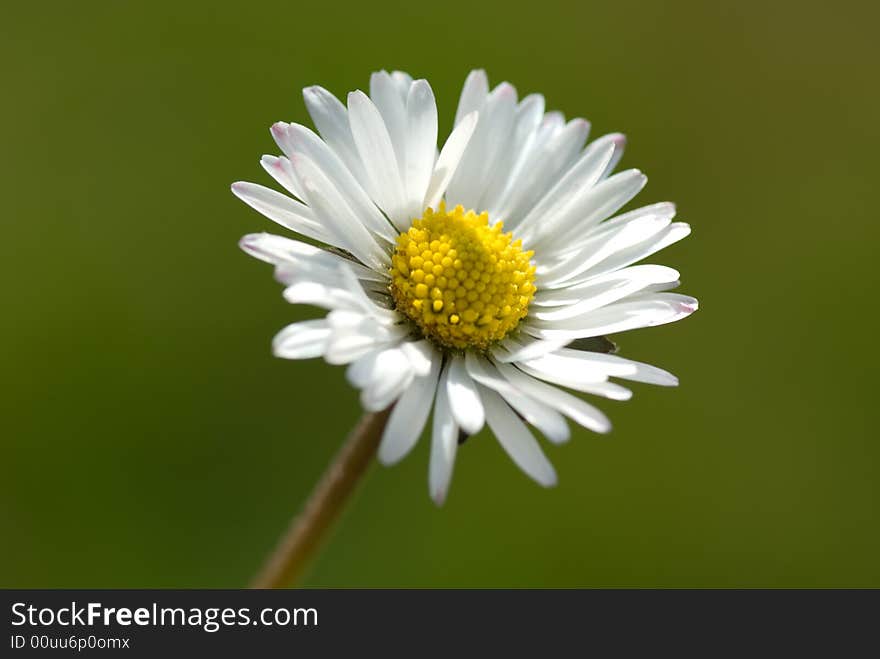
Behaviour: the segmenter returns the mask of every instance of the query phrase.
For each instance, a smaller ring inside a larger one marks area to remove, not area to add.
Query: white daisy
[[[590,123],[545,110],[544,97],[534,94],[519,100],[515,88],[504,82],[490,91],[484,71],[470,73],[461,94],[453,131],[437,153],[437,111],[431,85],[399,71],[372,75],[369,96],[358,90],[348,94],[347,107],[321,86],[304,89],[304,101],[319,134],[300,124],[277,123],[270,130],[285,156],[263,156],[261,165],[292,197],[253,183],[237,182],[231,188],[238,197],[270,219],[320,246],[265,233],[245,235],[240,244],[246,252],[273,265],[288,302],[327,308],[326,318],[293,323],[274,337],[274,354],[287,359],[322,357],[331,364],[348,364],[347,376],[367,410],[378,411],[394,405],[380,444],[379,459],[387,465],[399,461],[417,443],[433,406],[429,490],[438,505],[446,497],[459,440],[488,426],[513,461],[540,485],[554,486],[557,476],[526,422],[557,444],[570,438],[566,417],[595,432],[609,432],[611,424],[600,410],[559,387],[618,400],[628,399],[632,393],[610,377],[674,387],[678,379],[664,370],[600,351],[604,335],[680,320],[698,308],[695,298],[666,291],[678,286],[679,272],[665,266],[634,264],[689,234],[689,225],[672,221],[676,211],[671,203],[656,204],[611,217],[643,188],[647,178],[636,169],[611,174],[624,149],[624,136],[610,133],[586,145]]]

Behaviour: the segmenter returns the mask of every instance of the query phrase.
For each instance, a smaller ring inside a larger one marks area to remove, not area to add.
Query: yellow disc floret
[[[424,335],[444,347],[457,349],[472,348],[484,350],[507,335],[525,316],[536,289],[534,283],[535,268],[530,262],[533,252],[523,250],[521,240],[512,241],[512,233],[504,233],[501,221],[490,226],[488,213],[465,212],[460,205],[448,212],[442,202],[436,212],[428,207],[422,218],[416,219],[408,231],[399,235],[391,269],[391,291],[398,310],[414,321]]]

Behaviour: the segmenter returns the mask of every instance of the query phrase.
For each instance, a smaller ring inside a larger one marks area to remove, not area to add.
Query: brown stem
[[[381,436],[390,412],[390,408],[381,412],[364,414],[313,490],[301,513],[294,518],[285,534],[250,586],[256,589],[282,588],[294,584],[302,575],[310,560],[362,477],[377,451]]]

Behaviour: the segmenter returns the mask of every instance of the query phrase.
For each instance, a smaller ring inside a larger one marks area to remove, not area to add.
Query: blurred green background
[[[367,86],[371,70],[401,68],[432,81],[446,132],[467,70],[485,66],[493,83],[509,79],[521,93],[543,92],[550,107],[593,121],[593,136],[620,129],[631,139],[621,167],[640,167],[651,177],[639,204],[674,199],[695,233],[656,260],[683,271],[683,291],[701,298],[701,311],[683,323],[617,336],[624,354],[666,367],[682,378],[679,390],[638,385],[631,403],[600,402],[616,425],[608,438],[578,431],[567,446],[547,448],[562,482],[547,492],[527,480],[486,432],[462,446],[447,506],[437,510],[427,496],[427,441],[396,468],[374,467],[306,583],[322,586],[880,586],[880,445],[876,428],[878,216],[875,210],[880,96],[876,82],[878,10],[867,3],[729,2],[360,3],[17,2],[5,8],[1,29],[2,235],[0,585],[8,587],[236,587],[247,582],[358,416],[357,398],[339,367],[273,359],[269,340],[283,325],[316,312],[287,306],[267,267],[239,252],[241,234],[276,228],[229,193],[232,180],[269,181],[257,162],[261,153],[277,153],[267,128],[276,120],[309,122],[298,90],[316,82],[339,94]]]

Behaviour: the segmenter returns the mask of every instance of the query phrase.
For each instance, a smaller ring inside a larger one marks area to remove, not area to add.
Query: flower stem
[[[250,586],[256,589],[282,588],[294,584],[302,575],[319,546],[370,464],[378,448],[381,436],[390,412],[390,408],[381,412],[366,413],[349,434],[345,442],[314,488],[301,513],[294,518],[272,554],[265,563]]]

